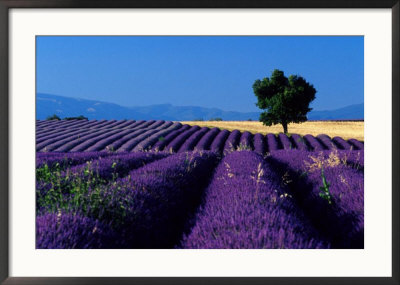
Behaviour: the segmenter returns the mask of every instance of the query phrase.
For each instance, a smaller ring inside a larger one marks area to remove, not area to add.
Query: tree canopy
[[[275,69],[269,78],[267,77],[261,80],[256,80],[253,85],[253,90],[257,99],[256,106],[265,111],[261,113],[260,120],[265,125],[270,126],[273,124],[282,124],[285,133],[288,133],[287,125],[292,122],[297,123],[307,121],[307,113],[313,109],[308,106],[315,98],[316,90],[313,85],[307,82],[303,77],[295,75],[290,75],[288,79],[281,70]]]
[[[51,116],[49,116],[45,119],[48,120],[61,120],[61,119],[58,115],[54,114]]]
[[[88,120],[88,118],[82,115],[75,117],[65,117],[64,120]]]

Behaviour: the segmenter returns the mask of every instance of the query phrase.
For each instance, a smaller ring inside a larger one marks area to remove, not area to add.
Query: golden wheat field
[[[336,136],[340,136],[344,139],[349,139],[354,138],[361,141],[364,141],[364,121],[308,121],[306,122],[297,124],[293,123],[288,125],[288,132],[303,135],[310,134],[314,136],[321,134],[326,134],[332,138]],[[284,131],[281,125],[265,126],[261,122],[249,121],[181,121],[182,124],[185,124],[212,127],[217,127],[221,129],[226,129],[231,131],[236,129],[242,131],[248,131],[254,134],[259,133],[265,134],[270,133],[274,133],[278,134]]]

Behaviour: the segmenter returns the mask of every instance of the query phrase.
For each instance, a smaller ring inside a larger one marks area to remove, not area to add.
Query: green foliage
[[[54,114],[51,116],[49,116],[45,119],[48,120],[61,120],[61,119],[58,115]]]
[[[63,119],[68,120],[88,120],[88,118],[83,116],[84,115],[79,115],[81,116],[73,117],[66,117]]]
[[[330,183],[326,181],[326,176],[325,178],[323,167],[321,169],[321,175],[323,186],[320,187],[321,192],[319,194],[320,197],[328,201],[329,204],[332,204],[332,200],[331,195],[329,190],[330,184]]]
[[[46,191],[36,191],[37,202],[37,210],[41,210],[46,209],[46,211],[55,212],[61,210],[72,212],[80,211],[95,216],[99,216],[101,212],[108,202],[108,197],[104,197],[104,185],[108,183],[114,183],[118,178],[118,173],[114,171],[111,180],[107,181],[99,175],[96,166],[90,160],[80,172],[71,172],[69,167],[64,170],[58,165],[51,168],[46,165],[36,170],[36,180],[41,184],[47,185]],[[110,168],[114,169],[117,167],[117,162],[114,162]]]
[[[223,121],[223,119],[218,117],[214,118],[210,118],[209,121]]]
[[[158,141],[164,141],[166,139],[162,136],[161,135],[158,139]]]
[[[204,121],[204,119],[202,118],[198,118],[196,119],[192,120],[194,121]]]
[[[297,123],[303,122],[307,120],[307,113],[313,109],[308,106],[315,99],[316,89],[303,78],[296,75],[290,75],[288,79],[281,70],[274,69],[270,78],[267,77],[261,80],[257,79],[253,85],[253,90],[257,99],[256,106],[265,111],[260,116],[260,120],[265,125],[270,126],[273,124],[282,124],[285,133],[287,133],[287,125],[292,122]]]

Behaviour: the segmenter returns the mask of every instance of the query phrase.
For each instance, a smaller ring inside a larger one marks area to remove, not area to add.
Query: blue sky
[[[120,37],[68,37],[36,37],[36,68],[37,92],[71,97],[105,101],[127,106],[139,106],[168,103],[180,106],[186,105],[219,108],[225,110],[246,111],[259,111],[255,105],[256,99],[252,89],[253,81],[269,76],[274,69],[284,70],[286,76],[293,74],[301,75],[317,89],[316,100],[310,105],[316,110],[328,110],[364,102],[364,37],[335,37],[305,36],[301,37],[273,36],[252,37],[202,36],[162,37],[154,36],[142,37],[138,36]]]

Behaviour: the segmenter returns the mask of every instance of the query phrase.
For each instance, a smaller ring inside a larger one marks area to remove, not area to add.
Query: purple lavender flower
[[[340,137],[337,136],[333,138],[332,141],[336,144],[339,149],[346,150],[350,150],[351,148],[351,146],[347,141]]]
[[[308,150],[308,148],[304,140],[300,135],[296,134],[292,134],[291,137],[291,139],[295,149],[302,150],[302,151],[307,150]]]
[[[290,140],[287,136],[286,134],[281,133],[278,135],[279,141],[280,139],[281,144],[285,150],[289,150],[294,148],[293,147],[292,144]]]
[[[317,140],[319,140],[324,147],[325,149],[332,150],[337,149],[337,147],[332,141],[330,137],[324,134],[321,134],[317,136]]]
[[[350,166],[337,149],[336,151],[314,152],[288,151],[281,151],[273,153],[267,160],[270,161],[278,173],[289,175],[291,182],[290,187],[294,195],[305,212],[308,217],[312,220],[315,227],[329,240],[334,248],[363,248],[364,244],[364,174]]]
[[[181,152],[192,151],[195,146],[199,141],[209,130],[209,128],[208,127],[204,127],[194,133],[189,137],[187,139],[181,146],[178,151],[179,152]]]
[[[267,147],[266,143],[265,138],[262,134],[258,133],[254,135],[254,148],[255,152],[259,153],[259,154],[263,155],[266,153]]]
[[[182,248],[272,248],[326,248],[330,245],[320,239],[318,234],[298,207],[291,194],[282,183],[281,178],[276,175],[270,164],[265,162],[263,157],[251,151],[238,151],[227,155],[221,162],[217,168],[211,182],[206,191],[206,195],[203,206],[196,215],[196,222],[192,230],[183,240],[181,244]]]
[[[111,223],[119,236],[119,245],[114,245],[123,248],[171,248],[178,242],[183,232],[187,231],[191,223],[190,219],[200,202],[203,190],[207,183],[217,161],[217,157],[213,152],[195,152],[179,153],[146,165],[146,166],[130,172],[128,176],[104,187],[101,193],[101,200],[103,204],[101,212],[95,213],[99,219],[107,223]]]
[[[235,151],[239,143],[241,135],[241,132],[237,130],[233,130],[229,135],[225,143],[224,150],[224,154],[231,153],[229,152]]]
[[[56,213],[47,213],[36,218],[36,249],[91,249],[110,248],[110,246],[116,238],[114,233],[110,227],[96,220],[76,214],[60,212]]]
[[[213,128],[202,137],[199,141],[195,147],[196,149],[201,150],[210,150],[210,146],[214,139],[220,131],[219,128]]]
[[[275,151],[279,149],[279,146],[278,141],[275,135],[270,133],[266,135],[267,143],[268,147],[268,151],[271,152]]]
[[[215,152],[222,153],[225,143],[230,134],[230,131],[226,130],[222,130],[215,138],[211,145],[210,149]]]
[[[183,125],[182,127],[175,130],[171,132],[163,138],[158,140],[152,147],[152,150],[163,150],[165,147],[167,145],[180,134],[186,131],[190,128],[190,126],[186,124],[187,125]]]
[[[66,167],[75,165],[83,163],[91,160],[110,155],[110,153],[104,152],[93,152],[71,153],[42,153],[38,152],[36,155],[36,169],[40,168],[46,165],[50,168],[54,168],[57,164],[60,169],[64,169]]]
[[[363,150],[364,148],[364,144],[361,142],[355,139],[349,139],[348,141],[353,147],[353,149],[358,150]]]
[[[246,131],[244,132],[243,132],[240,138],[239,144],[239,148],[243,149],[252,150],[254,149],[253,142],[253,134],[247,131]]]
[[[315,151],[319,151],[324,150],[324,146],[313,136],[308,134],[304,136],[303,137],[303,138],[308,145],[309,145],[311,150]]]
[[[166,146],[166,150],[170,150],[173,152],[177,152],[181,146],[181,145],[185,143],[185,142],[191,135],[200,130],[200,127],[198,126],[194,126],[180,134],[175,138]]]

